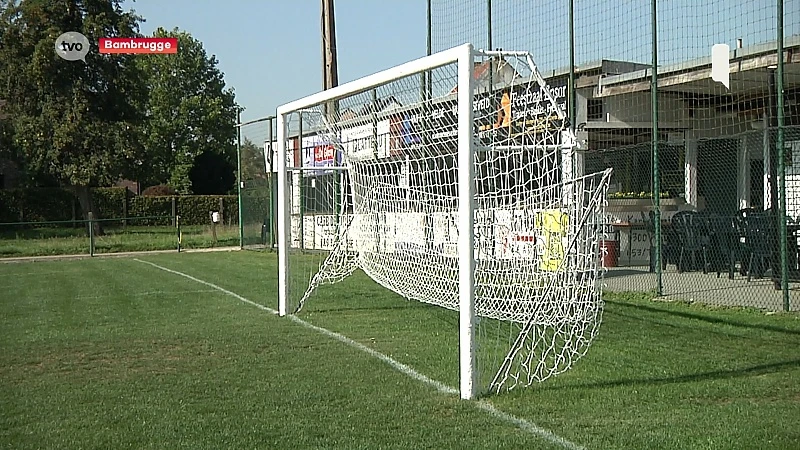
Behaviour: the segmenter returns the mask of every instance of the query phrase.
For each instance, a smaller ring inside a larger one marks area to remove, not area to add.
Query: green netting
[[[430,0],[429,38],[433,53],[469,40],[478,47],[530,51],[550,86],[567,88],[562,102],[583,146],[575,159],[576,167],[586,173],[614,167],[608,198],[606,247],[609,252],[606,289],[624,291],[652,291],[667,298],[770,309],[800,309],[800,278],[797,229],[800,221],[800,16],[800,0],[737,2],[722,0],[620,2],[616,0],[591,0],[524,2],[512,0]],[[712,77],[712,48],[719,43],[729,47],[720,51],[722,75]]]
[[[241,203],[242,225],[242,246],[247,249],[272,249],[275,242],[275,226],[274,215],[277,192],[275,185],[276,176],[272,171],[272,153],[268,151],[274,138],[274,118],[262,118],[241,125],[242,139],[240,147],[242,174]]]

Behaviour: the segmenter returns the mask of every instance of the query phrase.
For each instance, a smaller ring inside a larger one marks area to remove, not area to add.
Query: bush
[[[100,219],[111,219],[122,218],[129,214],[128,208],[129,194],[130,191],[124,187],[107,187],[105,188],[97,188],[93,189],[92,194],[93,200],[98,210]]]
[[[26,222],[41,221],[65,221],[73,219],[73,204],[75,197],[71,191],[59,188],[30,188],[24,189],[0,190],[0,222],[17,222],[22,221]],[[76,214],[80,215],[79,209]]]
[[[169,225],[173,222],[171,218],[172,212],[172,196],[138,196],[132,198],[130,203],[129,214],[130,217],[152,217],[169,216],[164,218],[141,220],[136,222],[137,225]]]
[[[176,195],[158,196],[148,195],[134,196],[124,187],[93,188],[93,198],[101,219],[120,219],[126,217],[156,217],[160,218],[135,221],[138,225],[172,225],[173,198],[182,224],[191,225],[206,225],[210,223],[209,211],[221,211],[224,224],[238,224],[238,204],[236,195],[196,195],[182,196]],[[26,189],[0,190],[0,223],[59,221],[82,220],[82,213],[79,203],[72,190],[60,188],[28,188]],[[152,188],[171,188],[161,185]]]
[[[174,196],[178,194],[176,190],[170,186],[161,184],[162,185],[151,186],[145,189],[142,193],[143,196]]]
[[[133,217],[143,217],[170,216],[164,218],[143,220],[140,224],[166,225],[171,223],[172,208],[173,200],[175,201],[177,212],[183,225],[210,225],[210,211],[219,211],[223,214],[223,223],[230,224],[238,223],[238,212],[237,197],[228,195],[188,195],[186,196],[141,196],[132,198],[129,215]],[[220,202],[222,202],[222,210],[220,211]]]
[[[189,225],[210,224],[210,211],[219,211],[222,215],[222,221],[227,224],[238,223],[238,218],[237,197],[229,195],[194,195],[178,197],[178,213],[181,217],[181,223]],[[220,209],[220,202],[222,206]]]

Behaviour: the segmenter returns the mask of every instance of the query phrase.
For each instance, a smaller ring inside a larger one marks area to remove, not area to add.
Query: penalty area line
[[[304,327],[322,334],[363,352],[378,359],[411,378],[429,385],[441,393],[451,395],[458,395],[459,391],[436,380],[430,378],[418,372],[412,368],[392,358],[336,332],[312,324],[292,315],[288,315],[287,318]],[[549,442],[570,450],[583,450],[584,448],[554,433],[526,420],[501,411],[486,400],[469,402],[499,420],[510,423],[527,432],[542,438]],[[133,260],[172,274],[194,281],[226,294],[238,300],[274,315],[278,315],[278,311],[247,299],[238,294],[217,285],[178,271],[144,260],[134,258]]]

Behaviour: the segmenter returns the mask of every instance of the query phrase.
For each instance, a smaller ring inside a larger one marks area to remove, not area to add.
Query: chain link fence
[[[725,0],[622,2],[615,0],[556,0],[536,2],[509,0],[429,0],[428,49],[431,53],[470,41],[478,48],[530,51],[550,86],[564,95],[557,99],[565,108],[582,146],[575,158],[576,167],[588,174],[611,166],[614,170],[607,201],[607,232],[601,244],[607,249],[606,290],[643,291],[674,299],[776,310],[800,310],[800,278],[798,234],[800,227],[800,26],[800,0],[733,2]]]
[[[273,160],[272,144],[275,139],[275,117],[269,116],[240,124],[240,140],[239,144],[241,164],[241,180],[240,191],[242,247],[246,249],[273,249],[275,242],[275,208],[277,191]]]

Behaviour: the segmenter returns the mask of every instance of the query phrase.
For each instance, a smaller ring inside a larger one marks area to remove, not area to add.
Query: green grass
[[[18,257],[52,255],[89,254],[89,238],[85,228],[45,227],[44,228],[6,229],[0,232],[0,257]],[[104,226],[104,235],[95,237],[95,253],[105,253],[177,249],[177,229],[170,226],[156,226],[130,225],[125,227],[117,226]],[[187,249],[213,247],[212,232],[210,226],[181,226],[182,239],[181,246]],[[239,244],[238,226],[217,226],[217,246],[230,246]]]
[[[446,395],[395,370],[375,358],[289,320],[272,315],[197,282],[127,258],[0,264],[0,448],[559,448],[554,444],[498,419],[452,395]],[[641,295],[609,295],[599,338],[575,368],[545,383],[487,398],[496,407],[587,448],[764,449],[796,448],[800,438],[800,320],[796,314],[766,315],[756,311],[711,308],[653,301]],[[354,339],[450,386],[457,386],[457,315],[396,297],[358,273],[345,282],[321,288],[299,315],[302,319]],[[142,258],[215,284],[256,302],[276,309],[275,255],[255,252],[151,255]]]

